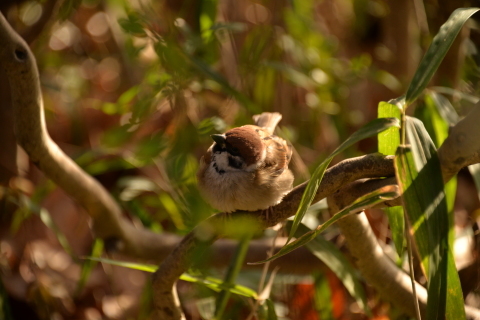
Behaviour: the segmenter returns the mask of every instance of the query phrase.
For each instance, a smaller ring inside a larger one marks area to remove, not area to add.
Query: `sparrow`
[[[226,212],[232,212],[237,210],[252,211],[267,209],[280,202],[285,195],[291,190],[294,177],[288,167],[292,154],[292,147],[283,139],[273,134],[275,128],[283,116],[278,113],[264,113],[256,115],[252,118],[256,125],[246,125],[228,130],[223,134],[215,134],[211,135],[214,142],[208,149],[205,155],[201,158],[197,176],[198,184],[200,191],[204,197],[214,208]]]

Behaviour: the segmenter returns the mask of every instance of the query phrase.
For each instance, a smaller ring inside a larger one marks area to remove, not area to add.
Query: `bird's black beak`
[[[226,136],[223,134],[212,134],[211,136],[214,141],[218,144],[220,145],[224,145],[226,141]]]

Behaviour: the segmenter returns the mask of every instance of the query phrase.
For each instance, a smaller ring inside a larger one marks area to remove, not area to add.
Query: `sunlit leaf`
[[[409,119],[407,129],[412,148],[402,146],[398,148],[395,160],[397,179],[403,194],[405,207],[409,220],[425,274],[428,280],[427,319],[460,319],[465,318],[463,297],[449,242],[449,222],[440,166],[434,145],[420,121],[413,119]]]
[[[390,207],[383,209],[387,215],[388,218],[393,240],[398,256],[402,256],[404,245],[404,214],[403,209],[400,205],[396,207]],[[400,129],[397,127],[392,127],[378,134],[378,151],[385,155],[394,155],[397,148],[400,144]],[[380,102],[378,108],[378,118],[394,117],[400,120],[402,112],[401,108],[395,104],[384,102]]]
[[[453,125],[457,123],[459,119],[458,115],[449,101],[449,100],[439,94],[432,91],[428,90],[425,95],[424,103],[418,104],[415,110],[415,114],[423,123],[428,133],[431,136],[436,148],[443,144],[449,133],[449,125]],[[457,188],[457,180],[455,176],[446,183],[444,188],[446,196],[450,230],[450,245],[453,246],[455,236],[455,232],[452,228],[454,223],[454,215],[453,211]]]
[[[350,214],[357,213],[365,209],[373,206],[384,201],[391,200],[399,196],[396,186],[386,186],[357,199],[350,205],[334,215],[324,223],[318,226],[316,229],[306,233],[283,247],[273,256],[265,260],[248,264],[261,264],[278,258],[312,241],[322,232],[338,220]]]
[[[429,90],[428,94],[434,102],[434,105],[443,119],[450,125],[455,125],[459,121],[459,117],[455,109],[449,100],[442,95],[434,91]]]
[[[234,286],[237,277],[240,271],[244,264],[245,257],[248,251],[251,237],[249,234],[240,240],[234,253],[233,258],[227,270],[224,281],[222,285],[225,287],[229,288]],[[222,319],[230,294],[230,290],[222,290],[218,296],[216,300],[216,304],[215,317],[218,319]]]
[[[478,163],[473,165],[468,166],[469,171],[472,176],[473,179],[477,190],[477,195],[480,200],[480,163]]]
[[[435,73],[464,24],[470,17],[480,9],[476,8],[459,8],[453,12],[449,18],[441,27],[421,61],[406,93],[406,104],[409,105],[416,100],[426,87]]]
[[[304,216],[315,196],[326,169],[334,157],[349,147],[361,140],[375,135],[392,127],[399,127],[399,121],[395,118],[380,118],[372,121],[367,124],[354,133],[345,141],[326,159],[317,167],[308,183],[301,200],[299,207],[295,216],[292,228],[289,234],[289,240],[294,235]]]
[[[95,261],[91,259],[83,261],[79,281],[77,282],[77,286],[75,292],[75,296],[78,297],[81,293],[93,269],[96,265],[98,261]],[[91,251],[91,257],[95,258],[99,258],[103,252],[104,245],[101,239],[97,238],[94,242]]]
[[[244,286],[239,285],[225,286],[222,280],[216,278],[210,277],[202,277],[186,273],[185,273],[180,276],[180,280],[189,282],[196,283],[203,285],[217,292],[221,290],[227,290],[234,294],[236,294],[255,299],[259,298],[258,297],[257,293],[253,290]],[[149,272],[151,273],[155,272],[158,266],[149,264],[144,264],[121,261],[103,258],[93,257],[86,257],[85,259],[91,260],[127,268],[132,269]]]

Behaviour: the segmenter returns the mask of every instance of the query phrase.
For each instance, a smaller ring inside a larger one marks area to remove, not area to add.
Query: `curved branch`
[[[25,42],[11,27],[1,13],[0,15],[0,66],[7,76],[11,85],[11,94],[15,135],[18,144],[23,147],[35,164],[53,181],[62,188],[87,209],[94,222],[94,230],[97,236],[107,240],[107,244],[123,252],[143,257],[153,256],[159,252],[150,244],[160,239],[158,235],[148,231],[136,229],[122,214],[120,207],[106,190],[93,178],[87,174],[60,149],[51,139],[46,129],[41,91],[38,72],[34,56]],[[172,241],[167,237],[161,236],[164,241]]]
[[[154,301],[157,319],[182,319],[183,315],[174,293],[174,285],[180,275],[188,269],[194,255],[203,255],[205,250],[216,240],[225,235],[230,223],[234,224],[238,221],[249,218],[257,223],[257,225],[252,224],[252,229],[256,226],[259,230],[271,227],[295,214],[306,186],[307,181],[292,190],[280,203],[266,211],[224,213],[220,213],[202,222],[189,234],[183,240],[167,258],[161,264],[153,276]],[[345,185],[363,178],[375,178],[392,176],[394,172],[393,167],[393,157],[385,157],[378,154],[373,154],[343,161],[327,170],[319,187],[314,200],[316,202],[332,194]]]
[[[384,252],[371,228],[369,223],[364,213],[354,215],[350,215],[338,221],[337,224],[345,238],[350,252],[356,259],[356,264],[366,281],[371,285],[386,299],[392,302],[404,312],[412,317],[416,317],[415,307],[412,292],[411,281],[409,275],[395,265],[395,264]],[[343,188],[338,192],[328,198],[328,202],[331,212],[337,212],[358,198],[381,187],[386,183],[396,185],[395,177],[390,179],[357,181]],[[416,292],[419,300],[422,317],[423,319],[426,314],[427,290],[416,282]]]
[[[84,206],[93,219],[95,233],[121,252],[144,258],[165,255],[178,238],[172,235],[158,235],[143,229],[136,229],[122,214],[120,207],[106,190],[95,180],[78,167],[49,137],[45,124],[38,72],[34,57],[27,45],[8,24],[0,13],[0,66],[4,69],[12,84],[11,89],[14,117],[14,124],[17,141],[26,151],[37,166],[50,178]],[[173,285],[178,278],[188,267],[193,253],[200,248],[204,250],[210,244],[223,235],[225,228],[225,214],[218,214],[200,225],[182,241],[164,261],[154,275],[153,282],[157,315],[162,319],[179,319],[183,316],[178,306],[178,300],[172,291]],[[327,170],[314,201],[318,201],[335,192],[344,185],[363,178],[390,177],[394,175],[392,157],[383,157],[379,155],[369,155],[363,157],[346,160]],[[462,166],[479,162],[480,148],[480,132],[471,132],[480,110],[477,104],[476,109],[453,129],[452,133],[439,150],[439,155],[445,179],[452,177]],[[270,227],[291,216],[295,213],[306,185],[305,183],[291,191],[281,203],[271,209],[268,215],[264,212],[235,213],[230,215],[233,221],[239,217],[251,217],[260,223],[259,229]],[[368,239],[368,227],[361,221],[353,221],[359,217],[352,216],[352,226],[345,226],[344,230],[361,232],[360,239]],[[382,259],[381,254],[376,251],[374,257]],[[160,245],[151,245],[160,241],[164,242]],[[390,294],[390,290],[387,286],[384,290]]]
[[[348,219],[341,220],[342,231],[349,237],[349,248],[356,253],[360,267],[367,277],[384,296],[390,296],[397,305],[411,315],[415,315],[413,306],[412,291],[409,278],[401,269],[397,268],[383,252],[373,236],[369,225],[358,216],[353,216]],[[153,282],[156,295],[154,300],[158,319],[179,319],[183,316],[179,307],[175,308],[172,292],[175,282],[188,266],[194,250],[213,243],[216,239],[222,236],[223,229],[211,226],[220,224],[226,219],[220,213],[196,227],[200,230],[205,229],[214,230],[208,239],[196,237],[196,230],[189,234],[176,249],[163,262],[155,274]],[[438,151],[441,163],[444,180],[447,181],[463,167],[480,161],[480,132],[472,133],[475,129],[474,124],[480,114],[480,103],[452,130],[449,137]],[[367,157],[347,160],[327,170],[315,198],[314,202],[332,194],[342,187],[359,179],[393,176],[393,168],[391,163],[384,162],[385,168],[371,168],[376,156],[367,156],[369,161],[362,163]],[[250,213],[263,223],[262,228],[270,227],[294,214],[298,206],[306,184],[304,183],[293,190],[284,198],[282,202],[273,208],[273,215],[269,212],[268,216],[261,212]],[[349,197],[355,199],[365,191],[365,185],[359,187],[364,182],[359,182],[358,186],[351,188],[348,192],[337,195],[337,201],[343,205],[337,208],[346,206]],[[383,185],[395,183],[395,178],[366,182],[367,188],[376,188]],[[426,300],[426,291],[419,286],[417,292],[424,312]],[[469,317],[475,318],[478,310],[466,307]],[[398,204],[399,199],[386,205]],[[387,283],[378,279],[391,279]],[[231,215],[244,215],[247,213],[235,213]],[[378,277],[378,272],[382,272],[383,277]],[[372,264],[380,269],[371,268]],[[353,163],[357,164],[349,167]]]

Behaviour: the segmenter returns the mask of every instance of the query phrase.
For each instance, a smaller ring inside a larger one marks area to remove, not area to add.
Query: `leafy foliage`
[[[384,302],[362,288],[358,275],[334,245],[322,238],[327,227],[329,239],[341,241],[333,222],[353,212],[398,196],[397,190],[390,188],[378,190],[361,198],[329,219],[324,219],[322,210],[311,210],[311,204],[324,172],[332,161],[375,151],[374,143],[364,138],[378,136],[378,151],[391,156],[404,141],[398,122],[415,101],[415,115],[426,125],[418,140],[410,138],[413,154],[403,145],[397,152],[397,175],[404,188],[408,218],[415,232],[415,240],[428,281],[430,318],[464,317],[462,297],[452,255],[455,184],[450,182],[445,188],[429,189],[434,178],[440,187],[441,177],[437,167],[426,173],[414,164],[436,157],[423,151],[432,149],[429,135],[438,148],[448,135],[448,126],[458,122],[457,112],[469,104],[439,95],[453,89],[436,87],[425,90],[464,24],[479,9],[466,7],[455,11],[434,38],[406,91],[406,96],[378,104],[378,119],[369,123],[380,96],[384,101],[401,92],[403,76],[382,69],[400,56],[401,52],[390,52],[385,43],[374,43],[380,21],[390,23],[387,4],[380,1],[354,1],[351,10],[335,16],[341,6],[326,9],[327,1],[293,0],[288,5],[266,1],[255,3],[239,2],[226,9],[220,1],[175,2],[68,0],[61,3],[59,22],[53,25],[52,32],[34,43],[45,92],[46,117],[51,135],[85,170],[103,183],[112,193],[133,222],[154,232],[184,234],[215,212],[201,197],[195,179],[199,158],[211,142],[209,135],[251,122],[251,115],[264,111],[278,111],[284,115],[278,135],[286,137],[296,148],[292,166],[299,183],[313,171],[288,237],[297,237],[264,263],[304,245],[334,272],[315,276],[315,301],[324,303],[333,299],[334,289],[329,278],[335,274],[360,308],[367,314],[370,303],[373,318]],[[104,243],[80,227],[62,232],[65,204],[59,209],[50,203],[64,203],[57,188],[32,174],[36,189],[34,193],[19,191],[14,183],[1,196],[17,206],[10,228],[13,233],[20,232],[27,222],[37,217],[59,242],[60,249],[68,253],[79,272],[74,296],[79,299],[93,290],[89,279],[98,279],[98,261],[150,272],[157,266],[122,263],[101,258]],[[257,284],[259,275],[242,270],[249,241],[243,240],[226,276],[209,267],[208,255],[199,257],[206,264],[196,273],[182,275],[181,279],[201,286],[184,287],[185,298],[206,305],[203,315],[233,317],[245,309],[263,319],[292,318],[297,306],[288,307],[287,301],[297,301],[280,293],[288,290],[273,290],[267,298],[240,283]],[[386,209],[392,238],[401,259],[404,246],[404,217],[400,207]],[[478,69],[474,58],[467,58],[463,86],[478,94]],[[333,317],[337,308],[349,312],[349,301],[318,309],[319,316]],[[92,254],[91,261],[78,262],[79,252]],[[247,298],[265,302],[255,308],[248,305]],[[103,284],[110,293],[112,271]],[[286,286],[275,278],[270,286]],[[147,317],[151,298],[146,290]],[[2,307],[7,299],[0,285]],[[296,285],[306,279],[288,279]],[[476,99],[471,95],[460,93],[469,100]],[[480,169],[474,176],[479,184]],[[308,231],[301,223],[310,223]]]

